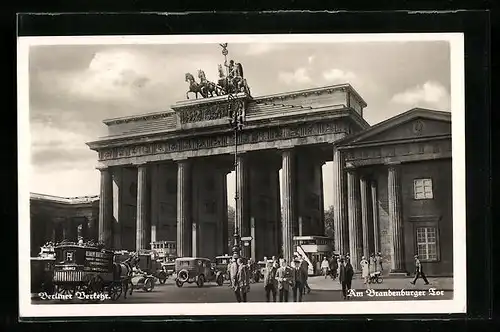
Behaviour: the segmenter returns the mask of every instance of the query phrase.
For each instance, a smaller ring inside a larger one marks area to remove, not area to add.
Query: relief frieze
[[[205,105],[198,105],[184,108],[178,111],[179,116],[181,124],[191,123],[198,122],[209,121],[228,118],[229,114],[227,103],[215,103],[217,104]]]
[[[193,150],[206,149],[231,146],[234,145],[234,134],[231,132],[210,136],[172,139],[165,142],[145,144],[105,149],[99,151],[99,160],[106,160],[140,156],[178,152]],[[274,141],[282,139],[296,138],[321,135],[344,132],[347,128],[340,124],[336,123],[317,123],[315,124],[308,124],[298,125],[291,127],[285,127],[263,128],[254,130],[242,131],[238,136],[238,144],[252,144],[254,143]]]

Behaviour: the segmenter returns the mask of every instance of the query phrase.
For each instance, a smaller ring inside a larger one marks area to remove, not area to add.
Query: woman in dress
[[[369,276],[369,262],[367,261],[365,256],[362,256],[362,258],[360,262],[360,265],[362,269],[362,276],[364,280],[364,284],[368,284]]]

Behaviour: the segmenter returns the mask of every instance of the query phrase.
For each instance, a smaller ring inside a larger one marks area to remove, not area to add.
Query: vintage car
[[[221,272],[223,275],[223,280],[227,281],[230,279],[229,275],[228,266],[231,261],[232,256],[226,255],[222,256],[219,256],[215,257],[215,267],[216,271]]]
[[[171,262],[166,262],[162,263],[163,270],[164,270],[167,276],[167,278],[175,273],[175,261]]]
[[[186,282],[190,284],[194,282],[201,288],[205,282],[210,282],[215,281],[219,286],[223,286],[224,277],[222,272],[216,270],[211,261],[207,258],[189,257],[184,257],[182,258],[177,258],[175,262],[175,269],[176,275],[175,282],[178,287],[182,287]]]

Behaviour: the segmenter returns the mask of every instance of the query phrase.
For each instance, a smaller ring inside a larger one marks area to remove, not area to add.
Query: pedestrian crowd
[[[304,295],[312,291],[308,284],[309,264],[301,255],[295,252],[292,261],[288,262],[282,258],[278,259],[274,256],[270,259],[264,256],[264,293],[267,302],[288,302],[291,294],[294,302],[302,302]],[[351,287],[355,269],[353,268],[349,254],[344,255],[333,255],[329,258],[324,257],[319,267],[325,279],[329,277],[338,280],[342,287],[343,300],[349,299],[348,293]],[[252,271],[256,264],[251,261],[245,263],[236,254],[229,265],[229,271],[231,286],[238,302],[247,302],[247,294],[250,290],[250,282]],[[374,277],[383,272],[383,260],[381,252],[376,254],[372,253],[368,259],[363,255],[359,264],[361,271],[361,276],[366,287],[374,281]],[[417,255],[415,255],[415,279],[410,283],[414,284],[420,276],[427,286],[429,284]]]

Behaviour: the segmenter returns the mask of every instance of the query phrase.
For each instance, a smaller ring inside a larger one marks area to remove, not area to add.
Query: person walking
[[[279,301],[282,302],[288,302],[289,296],[289,289],[294,283],[292,270],[288,267],[285,259],[280,260],[280,267],[277,271],[276,276],[276,280],[278,281],[278,285]]]
[[[334,278],[334,281],[337,277],[337,275],[338,265],[337,258],[334,253],[330,261],[330,274],[333,280]]]
[[[413,281],[411,282],[410,283],[414,285],[419,277],[420,277],[424,280],[425,284],[425,285],[429,285],[429,283],[424,272],[422,268],[422,265],[419,259],[418,260],[418,255],[414,255],[415,261],[415,276]]]
[[[272,293],[273,302],[276,302],[277,291],[278,285],[276,278],[276,274],[278,269],[277,263],[275,262],[268,262],[266,259],[266,267],[264,273],[264,286],[266,297],[266,301],[270,303],[270,296]]]
[[[323,274],[325,279],[327,278],[329,269],[329,263],[326,256],[325,256],[321,264],[321,268],[322,274]]]
[[[240,293],[241,301],[239,302],[247,302],[247,294],[250,290],[250,270],[248,266],[248,264],[243,264],[243,262],[242,258],[238,258],[237,262],[238,264],[238,271],[237,275],[238,289]]]
[[[369,260],[369,270],[370,274],[375,273],[377,270],[377,260],[375,254],[376,253],[371,253]]]
[[[368,284],[369,278],[369,264],[365,256],[362,256],[362,258],[360,262],[360,265],[362,269],[362,276],[364,280],[364,284]]]
[[[228,270],[230,279],[230,283],[231,287],[232,288],[236,298],[237,302],[242,302],[240,289],[239,286],[239,280],[238,274],[239,270],[238,261],[237,262],[238,257],[237,255],[233,255],[233,257],[230,264],[229,263]]]
[[[302,296],[304,291],[304,287],[306,278],[305,276],[305,272],[302,266],[301,267],[301,262],[299,258],[294,259],[294,275],[293,294],[294,302],[302,302]]]
[[[379,271],[382,275],[383,269],[383,258],[381,252],[378,252],[376,258],[377,267],[378,273]]]
[[[345,261],[341,257],[340,261],[339,276],[339,281],[342,285],[342,289],[343,299],[346,300],[348,299],[348,293],[351,288],[352,280],[354,273],[352,266],[347,258]]]

